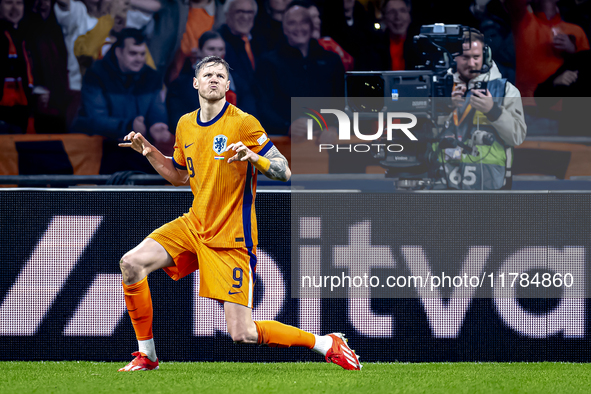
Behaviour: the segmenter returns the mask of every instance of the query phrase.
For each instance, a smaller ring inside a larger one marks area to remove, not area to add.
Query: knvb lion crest
[[[213,142],[213,149],[215,153],[219,155],[223,153],[226,149],[227,143],[228,138],[224,135],[218,135],[214,137]]]

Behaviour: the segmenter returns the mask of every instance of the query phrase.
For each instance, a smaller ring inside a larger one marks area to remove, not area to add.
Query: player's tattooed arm
[[[263,174],[272,180],[288,181],[291,176],[291,172],[289,168],[287,159],[283,156],[274,145],[264,156],[265,158],[269,159],[270,163],[270,168]]]
[[[235,161],[248,161],[254,164],[255,168],[262,172],[264,175],[273,180],[288,181],[291,176],[291,172],[288,166],[287,160],[279,151],[275,146],[271,147],[267,153],[263,156],[258,155],[249,149],[240,141],[229,145],[226,149],[226,151],[232,150],[237,153],[228,159],[228,164],[229,164]]]

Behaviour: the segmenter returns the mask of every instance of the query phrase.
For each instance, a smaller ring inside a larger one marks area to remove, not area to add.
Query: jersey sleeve
[[[254,117],[249,115],[244,120],[240,128],[240,140],[253,152],[263,156],[273,147],[273,144],[258,120]]]
[[[183,148],[182,137],[182,127],[181,123],[183,119],[181,118],[178,123],[176,132],[174,149],[173,156],[172,161],[173,159],[173,165],[177,168],[183,170],[187,169],[186,165],[186,161]]]

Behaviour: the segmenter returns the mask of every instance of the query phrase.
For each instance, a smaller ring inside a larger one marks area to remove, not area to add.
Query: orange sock
[[[148,284],[147,277],[134,284],[128,285],[122,282],[125,296],[126,305],[138,340],[148,340],[153,338],[152,328],[153,314],[151,295]]]
[[[305,347],[310,349],[314,347],[315,343],[315,339],[314,335],[298,328],[280,323],[276,321],[255,321],[258,335],[258,344],[266,345],[270,347],[275,347],[286,348],[292,346],[296,346]]]

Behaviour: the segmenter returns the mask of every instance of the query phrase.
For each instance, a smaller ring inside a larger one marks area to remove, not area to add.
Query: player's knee
[[[131,255],[127,254],[121,258],[120,263],[120,267],[122,274],[124,282],[129,283],[134,283],[141,279],[142,266],[140,262]]]

